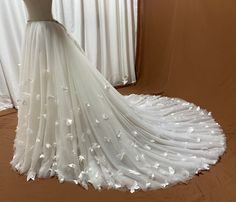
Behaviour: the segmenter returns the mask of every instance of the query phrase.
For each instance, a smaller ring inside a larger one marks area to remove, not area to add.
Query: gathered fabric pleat
[[[222,129],[207,110],[179,98],[138,94],[122,95],[105,79],[97,69],[92,66],[82,49],[61,24],[55,21],[27,22],[23,54],[20,72],[20,94],[17,129],[14,145],[14,154],[11,164],[13,168],[27,175],[28,180],[37,177],[46,178],[52,176],[57,176],[60,182],[69,181],[80,184],[87,189],[90,182],[98,191],[103,187],[124,190],[129,189],[132,193],[139,189],[147,190],[161,188],[189,180],[198,172],[209,169],[211,165],[215,164],[226,149],[226,140]]]

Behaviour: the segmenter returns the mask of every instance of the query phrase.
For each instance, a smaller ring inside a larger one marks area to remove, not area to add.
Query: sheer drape
[[[0,80],[1,78],[0,85],[0,106],[2,106],[0,109],[1,110],[5,108],[12,107],[12,104],[16,106],[18,94],[18,88],[19,70],[18,66],[20,58],[21,50],[21,45],[23,37],[24,30],[25,24],[25,14],[23,5],[21,1],[17,0],[10,0],[12,1],[4,0],[0,0],[0,56],[1,66],[0,75],[1,73]]]
[[[1,85],[0,92],[0,110],[5,110],[3,109],[11,108],[13,107],[12,102],[10,98],[10,95],[8,87],[6,82],[5,77],[1,63],[0,61],[0,87]]]
[[[54,10],[55,18],[65,25],[80,43],[90,60],[113,85],[122,85],[128,83],[136,82],[135,73],[135,63],[137,20],[137,0],[60,0],[54,2]]]
[[[135,71],[136,37],[137,27],[137,0],[53,0],[53,15],[55,19],[62,23],[78,42],[85,51],[88,57],[95,67],[99,69],[102,74],[114,85],[122,85],[128,83],[136,82]],[[0,0],[0,58],[1,62],[0,77],[0,106],[8,107],[12,107],[12,104],[17,107],[19,71],[18,65],[20,64],[21,48],[26,20],[26,12],[22,0]]]

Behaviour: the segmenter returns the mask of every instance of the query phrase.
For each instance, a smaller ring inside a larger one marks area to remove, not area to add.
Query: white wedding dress
[[[139,94],[121,95],[91,64],[80,47],[67,32],[63,25],[52,19],[39,16],[40,9],[45,12],[42,2],[51,2],[52,0],[37,1],[33,0],[25,0],[30,15],[26,28],[20,74],[20,95],[18,115],[18,122],[14,146],[14,155],[10,163],[13,169],[27,176],[27,180],[38,178],[45,178],[56,176],[60,182],[69,181],[81,185],[87,189],[90,182],[98,191],[102,188],[111,188],[121,190],[128,190],[132,193],[138,189],[147,190],[162,188],[186,181],[190,179],[201,170],[208,170],[210,165],[215,164],[226,149],[226,140],[222,128],[207,111],[193,104],[178,98],[173,98]],[[34,13],[37,18],[32,18]]]

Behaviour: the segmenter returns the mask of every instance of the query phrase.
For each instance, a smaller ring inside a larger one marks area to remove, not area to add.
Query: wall
[[[236,110],[236,8],[236,1],[230,0],[161,0],[140,0],[140,8],[139,47],[137,61],[137,69],[138,81],[135,87],[136,92],[153,93],[158,93],[162,92],[166,95],[185,99],[211,111],[218,122],[224,126],[229,133],[235,132],[236,118],[235,120]]]

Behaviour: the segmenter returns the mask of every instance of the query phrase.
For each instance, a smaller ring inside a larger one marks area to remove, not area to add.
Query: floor
[[[236,128],[228,130],[224,128],[225,131],[232,131],[230,132],[226,132],[227,140],[227,150],[218,163],[211,167],[210,171],[205,171],[201,174],[194,176],[193,179],[184,184],[179,184],[169,188],[145,192],[143,191],[139,191],[134,193],[124,192],[113,190],[106,190],[96,191],[91,185],[88,190],[86,190],[80,186],[67,182],[60,184],[56,178],[44,179],[37,179],[34,181],[27,182],[25,176],[19,174],[11,169],[9,163],[12,157],[13,151],[13,142],[15,135],[15,130],[17,123],[17,111],[14,109],[11,109],[0,112],[0,202],[67,202],[84,201],[82,202],[100,201],[119,202],[117,201],[128,202],[180,202],[236,202],[236,174],[235,170],[236,160]],[[122,93],[126,94],[126,90],[122,90]]]

